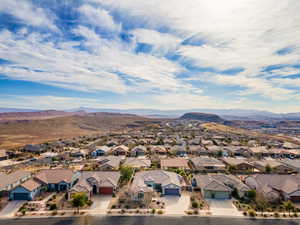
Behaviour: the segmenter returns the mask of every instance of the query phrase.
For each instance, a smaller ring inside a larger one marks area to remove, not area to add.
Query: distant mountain
[[[168,110],[146,109],[123,109],[101,108],[95,108],[79,107],[81,108],[76,108],[68,110],[64,110],[67,112],[71,112],[84,111],[88,113],[95,112],[121,113],[124,114],[134,114],[154,118],[177,118],[186,113],[193,112],[198,112],[212,114],[216,114],[223,118],[227,120],[256,120],[260,121],[271,120],[300,120],[300,112],[290,113],[285,113],[281,114],[258,110],[233,109],[197,109],[175,110]],[[21,109],[11,108],[7,109],[5,108],[0,108],[0,112],[37,112],[42,110],[28,109]]]
[[[199,120],[201,121],[210,122],[222,123],[226,121],[217,115],[213,114],[202,113],[192,112],[190,113],[186,113],[182,116],[179,118],[182,119]]]

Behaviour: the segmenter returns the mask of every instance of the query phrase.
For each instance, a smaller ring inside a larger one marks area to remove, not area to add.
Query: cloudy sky
[[[36,108],[43,109],[64,109],[80,107],[107,108],[122,108],[191,109],[195,108],[242,109],[257,109],[278,112],[295,112],[300,110],[300,0],[294,0],[183,0],[62,0],[0,0],[0,107]]]

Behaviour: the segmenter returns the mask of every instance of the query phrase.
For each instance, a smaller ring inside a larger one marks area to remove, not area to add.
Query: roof
[[[194,157],[196,158],[192,158],[191,161],[195,166],[203,166],[201,167],[208,166],[214,166],[225,167],[225,165],[219,160],[215,158],[211,157]]]
[[[194,176],[195,181],[196,179],[197,186],[201,188],[206,190],[219,191],[223,191],[230,192],[231,190],[231,188],[230,188],[221,182],[214,178],[210,175],[198,175]]]
[[[140,145],[135,147],[130,151],[141,151],[146,152],[147,150],[145,146]]]
[[[133,167],[139,168],[140,167],[150,167],[151,165],[151,161],[148,159],[137,158],[133,157],[129,157],[128,159],[127,157],[123,165]]]
[[[124,145],[122,145],[114,147],[112,151],[124,151],[128,152],[129,150],[129,148],[128,147]]]
[[[120,177],[120,172],[113,171],[85,171],[83,172],[82,172],[80,177],[79,180],[76,185],[72,187],[71,191],[79,191],[77,192],[86,191],[90,191],[94,188],[93,187],[94,184],[100,187],[106,187],[111,186],[116,187],[118,184]]]
[[[97,161],[99,162],[100,166],[108,165],[114,168],[118,168],[120,164],[120,162],[122,159],[121,157],[115,156],[105,156],[103,157],[99,157]]]
[[[285,160],[281,160],[280,162],[286,165],[290,166],[294,168],[300,168],[300,160],[296,160],[284,159]]]
[[[185,159],[181,158],[169,158],[167,159],[161,159],[161,167],[182,167],[189,168],[188,163],[189,162]]]
[[[292,193],[298,190],[300,190],[300,179],[299,175],[288,175],[268,174],[256,174],[258,175],[251,176],[246,178],[246,183],[253,188],[257,189],[259,191],[263,191],[269,188],[277,190],[280,190],[288,194]]]
[[[170,185],[168,184],[173,184],[180,187],[182,182],[182,177],[176,173],[162,170],[151,170],[149,171],[144,171],[136,173],[130,189],[135,192],[138,191],[153,191],[152,188],[146,187],[148,186],[144,183],[147,182],[153,182],[157,184],[161,184],[163,186]]]
[[[107,152],[111,150],[111,148],[107,146],[103,145],[105,146],[97,146],[96,145],[95,150],[101,150],[105,152]]]
[[[254,166],[258,166],[257,165],[262,167],[266,167],[268,165],[271,167],[277,167],[283,165],[283,164],[277,161],[273,160],[262,160],[260,161],[255,161],[253,162]]]
[[[163,146],[153,146],[152,148],[151,146],[151,151],[163,152],[167,152],[166,148]]]
[[[2,149],[0,149],[0,157],[7,157],[8,156],[6,150]]]
[[[240,158],[236,158],[228,157],[227,158],[223,158],[223,160],[226,164],[231,165],[236,165],[234,166],[242,164],[247,164],[251,165],[245,160]]]
[[[261,146],[257,147],[253,147],[249,148],[250,152],[255,153],[268,153],[268,151],[265,146]]]
[[[22,184],[20,186],[24,188],[29,191],[33,191],[40,187],[41,187],[41,183],[38,182],[31,178],[31,179],[28,180]]]
[[[63,181],[67,183],[69,183],[72,181],[74,174],[72,170],[66,169],[44,169],[46,170],[42,170],[34,177],[37,179],[46,184],[54,184],[59,183]]]
[[[5,189],[7,186],[8,185],[12,184],[18,181],[23,178],[31,175],[31,173],[23,170],[19,170],[14,172],[13,172],[9,174],[1,173],[0,174],[0,190]]]

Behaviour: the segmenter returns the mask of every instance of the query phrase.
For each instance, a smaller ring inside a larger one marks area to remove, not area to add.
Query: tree
[[[234,188],[231,194],[234,198],[239,199],[240,198],[239,193],[237,188]]]
[[[265,167],[265,172],[267,173],[271,173],[272,171],[272,169],[270,165],[268,163]]]
[[[245,196],[252,200],[254,200],[256,196],[256,190],[252,189],[254,190],[250,190],[245,193]]]
[[[120,168],[121,172],[121,182],[126,183],[130,180],[134,172],[134,169],[131,167],[124,166]]]
[[[82,207],[86,205],[88,201],[88,198],[86,194],[84,193],[75,193],[72,197],[71,204],[72,202],[73,207],[76,207],[79,213],[80,206],[81,207]]]
[[[260,194],[256,194],[255,200],[256,202],[257,210],[261,211],[263,214],[264,212],[268,207],[269,205],[267,200],[263,195],[259,193]]]
[[[295,208],[294,204],[290,201],[285,201],[284,203],[283,201],[283,206],[285,209],[286,210],[289,212],[289,216],[291,211],[292,210]]]

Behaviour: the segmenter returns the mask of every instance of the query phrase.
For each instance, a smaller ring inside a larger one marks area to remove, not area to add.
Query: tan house
[[[290,166],[284,164],[279,161],[271,160],[259,160],[261,161],[256,161],[252,162],[255,168],[259,170],[259,171],[264,173],[269,171],[266,171],[267,167],[270,167],[271,171],[268,172],[275,173],[283,174],[295,172]]]
[[[172,169],[179,169],[188,170],[190,169],[188,164],[188,160],[187,160],[183,158],[175,157],[177,158],[171,158],[161,159],[160,161],[161,169],[165,170]]]
[[[190,162],[192,170],[196,171],[205,172],[224,172],[226,169],[225,164],[219,160],[215,158],[211,157],[197,157],[190,159]]]
[[[254,168],[255,167],[244,159],[239,158],[225,157],[227,158],[223,158],[223,162],[226,164],[227,168],[228,169],[232,172],[253,172]]]

